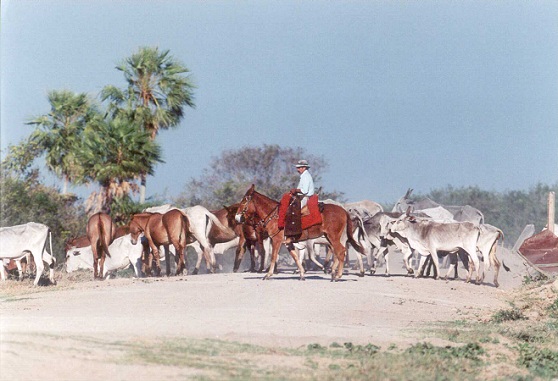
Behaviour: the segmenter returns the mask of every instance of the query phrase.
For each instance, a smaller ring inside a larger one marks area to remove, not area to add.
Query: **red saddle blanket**
[[[309,197],[307,205],[309,210],[309,215],[303,215],[301,219],[302,229],[306,229],[310,227],[322,223],[322,218],[318,204],[318,195],[314,195]],[[282,197],[280,202],[278,214],[279,214],[278,225],[281,229],[285,227],[285,223],[286,213],[291,197],[291,193],[285,193]]]

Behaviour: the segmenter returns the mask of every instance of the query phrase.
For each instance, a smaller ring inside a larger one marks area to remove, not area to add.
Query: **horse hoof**
[[[192,274],[195,275],[197,275],[199,271],[199,270],[200,269],[196,268],[194,269]]]
[[[364,272],[361,272],[357,275],[360,277],[364,277]]]

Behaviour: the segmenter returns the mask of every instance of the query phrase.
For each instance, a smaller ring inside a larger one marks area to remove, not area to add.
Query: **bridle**
[[[265,218],[257,220],[253,218],[249,220],[254,221],[248,224],[255,228],[261,227],[265,229],[268,223],[273,219],[278,217],[279,204],[276,205],[267,215]],[[246,196],[241,202],[241,204],[244,203],[244,205],[240,213],[236,215],[241,217],[237,220],[237,222],[244,220],[246,224],[248,220],[245,215],[247,211],[249,205],[253,200],[252,194]],[[279,233],[280,229],[279,231],[272,235],[270,233],[270,238]]]

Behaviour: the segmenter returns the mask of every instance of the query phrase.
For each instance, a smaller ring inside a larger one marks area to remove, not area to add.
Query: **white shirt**
[[[313,179],[311,175],[308,170],[305,170],[300,176],[299,184],[298,184],[297,188],[300,189],[303,194],[308,197],[314,195],[315,192],[314,187]]]

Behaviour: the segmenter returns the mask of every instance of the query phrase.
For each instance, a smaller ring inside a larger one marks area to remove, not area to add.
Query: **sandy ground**
[[[89,281],[63,284],[62,279],[57,286],[43,287],[36,291],[15,295],[8,293],[0,287],[0,380],[25,379],[102,379],[117,374],[119,379],[156,379],[164,375],[157,367],[142,367],[141,377],[137,378],[137,367],[107,363],[102,369],[87,360],[110,355],[111,350],[103,349],[94,343],[150,340],[175,337],[199,339],[208,338],[277,347],[299,347],[314,343],[328,345],[334,342],[371,343],[386,348],[392,344],[401,347],[423,341],[436,343],[436,339],[428,337],[424,328],[436,321],[489,318],[492,311],[507,307],[511,292],[520,286],[528,269],[518,255],[499,248],[500,255],[512,272],[500,271],[500,289],[492,285],[492,269],[482,285],[468,284],[463,281],[465,271],[461,270],[461,280],[416,279],[406,276],[399,255],[392,255],[391,263],[392,277],[383,276],[382,267],[375,276],[358,277],[355,270],[349,269],[340,282],[332,283],[329,276],[319,272],[309,272],[305,281],[299,281],[297,276],[285,267],[269,281],[262,281],[262,275],[250,273],[225,273],[142,279],[120,278],[100,282]]]

